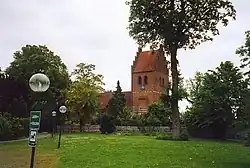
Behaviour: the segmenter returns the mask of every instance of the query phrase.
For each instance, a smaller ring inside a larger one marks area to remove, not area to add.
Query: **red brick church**
[[[143,51],[139,48],[131,67],[131,91],[122,92],[126,95],[125,96],[127,105],[132,108],[134,112],[142,113],[147,111],[149,105],[158,100],[162,92],[166,87],[169,81],[169,72],[168,63],[166,59],[165,54],[161,46],[159,50]],[[112,91],[108,92],[102,93],[101,98],[101,106],[103,110],[108,103],[109,100],[112,96]]]

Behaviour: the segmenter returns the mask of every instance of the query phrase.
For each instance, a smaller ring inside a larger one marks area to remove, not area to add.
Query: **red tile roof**
[[[100,97],[101,109],[104,109],[108,104],[108,103],[112,96],[112,92],[104,92],[106,93],[102,93]]]
[[[112,96],[112,92],[104,92],[106,93],[102,93],[100,97],[101,109],[104,109],[108,104],[108,103]],[[130,91],[126,91],[128,92],[123,92],[124,96],[125,94],[126,104],[127,106],[132,107],[132,92]]]
[[[144,51],[142,52],[138,55],[138,56],[135,61],[134,70],[134,72],[138,72],[153,71],[155,70],[156,57],[157,51]]]

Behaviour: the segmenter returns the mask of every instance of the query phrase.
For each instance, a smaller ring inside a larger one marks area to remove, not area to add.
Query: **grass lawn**
[[[28,145],[28,141],[26,140],[27,141],[10,142],[4,143],[0,143],[0,168],[28,168],[30,163],[31,146],[30,148]],[[58,155],[59,153],[56,149],[57,145],[55,140],[54,142],[51,138],[46,138],[44,139],[40,139],[38,140],[38,144],[36,149],[35,168],[52,168],[57,167],[57,166],[59,159]]]
[[[179,141],[167,141],[157,140],[152,137],[142,136],[132,136],[110,135],[90,134],[67,134],[62,137],[62,142],[60,151],[56,149],[56,143],[57,139],[48,138],[39,140],[36,156],[36,168],[106,168],[110,167],[115,168],[250,168],[250,149],[239,144],[230,142],[221,142],[197,140],[183,142]],[[13,143],[0,144],[0,168],[10,167],[27,168],[29,163],[31,149],[27,146],[27,142],[15,142]]]

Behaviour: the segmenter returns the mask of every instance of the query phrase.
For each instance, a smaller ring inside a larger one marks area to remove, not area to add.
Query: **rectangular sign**
[[[36,146],[36,140],[37,134],[37,130],[30,130],[29,141],[29,146],[34,147]]]
[[[30,130],[39,130],[40,126],[41,111],[31,111],[30,114]]]

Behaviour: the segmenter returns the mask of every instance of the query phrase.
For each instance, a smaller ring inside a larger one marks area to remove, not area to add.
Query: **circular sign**
[[[66,113],[67,109],[66,106],[63,105],[62,107],[61,105],[59,109],[60,113]]]
[[[40,73],[36,73],[38,74],[35,74],[31,77],[29,81],[29,85],[32,91],[33,90],[35,92],[43,92],[47,91],[50,85],[50,81],[48,77],[44,74]]]

